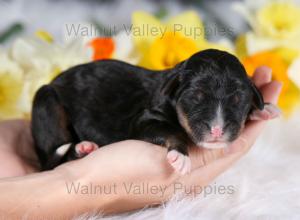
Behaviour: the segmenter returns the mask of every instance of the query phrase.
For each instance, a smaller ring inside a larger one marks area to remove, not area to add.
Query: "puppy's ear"
[[[263,110],[264,108],[264,101],[262,95],[258,89],[250,79],[249,80],[250,84],[252,92],[253,92],[253,107],[256,109]]]
[[[174,73],[170,76],[169,76],[163,84],[161,90],[162,94],[165,95],[169,96],[173,96],[173,95],[178,87],[179,85],[179,77],[180,77],[178,73]]]

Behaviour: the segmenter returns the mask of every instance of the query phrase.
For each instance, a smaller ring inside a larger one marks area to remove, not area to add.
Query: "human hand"
[[[21,176],[34,172],[38,171],[38,162],[37,157],[33,148],[33,143],[31,135],[30,126],[30,122],[23,120],[9,120],[7,121],[2,121],[0,124],[0,159],[1,163],[0,172],[0,178],[6,177]]]
[[[88,203],[93,206],[93,209],[100,209],[107,213],[127,211],[154,204],[159,204],[169,199],[174,193],[174,183],[179,183],[191,189],[195,185],[204,187],[219,175],[230,167],[230,165],[236,161],[248,151],[258,137],[267,121],[249,121],[238,139],[231,144],[228,149],[208,149],[192,147],[189,154],[192,162],[192,172],[188,175],[182,176],[173,171],[166,159],[167,150],[162,147],[140,141],[129,140],[116,143],[106,146],[79,160],[73,161],[59,166],[56,170],[65,174],[73,184],[84,187],[91,183],[94,186],[99,186],[110,191],[109,195],[98,194],[92,192],[87,195],[77,195],[80,199],[88,200]],[[281,84],[275,81],[271,81],[271,70],[265,67],[262,67],[257,69],[252,80],[261,91],[266,102],[276,104],[281,88]],[[133,187],[141,188],[147,184],[147,189],[163,188],[164,192],[158,192],[154,193],[149,191],[135,192]],[[108,197],[109,205],[100,208],[98,198]]]

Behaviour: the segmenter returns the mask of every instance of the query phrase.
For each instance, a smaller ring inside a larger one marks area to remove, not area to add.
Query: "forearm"
[[[44,172],[23,177],[5,179],[0,181],[0,219],[20,219],[25,216],[30,219],[69,219],[80,214],[93,211],[104,210],[111,199],[110,196],[93,198],[89,196],[85,196],[80,193],[70,193],[67,188],[68,181],[72,182],[72,179],[68,179],[59,172],[55,171],[48,172]]]

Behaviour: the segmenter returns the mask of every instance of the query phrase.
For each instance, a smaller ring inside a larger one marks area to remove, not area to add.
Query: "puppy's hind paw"
[[[273,119],[280,116],[281,114],[281,113],[280,109],[276,106],[268,103],[264,105],[264,109],[262,110],[258,110],[258,109],[253,111],[250,115],[250,120],[268,120]]]
[[[83,141],[75,145],[75,150],[78,157],[82,157],[98,149],[99,147],[96,143],[87,141]]]
[[[175,150],[170,150],[167,155],[167,159],[170,164],[174,169],[174,170],[182,175],[183,175],[187,174],[191,172],[191,161],[189,157],[188,156],[181,153]]]

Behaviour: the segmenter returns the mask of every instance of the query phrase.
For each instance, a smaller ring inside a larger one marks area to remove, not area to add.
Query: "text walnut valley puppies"
[[[113,194],[117,195],[118,193],[123,192],[134,195],[151,194],[158,195],[163,198],[165,196],[166,190],[170,190],[170,187],[167,185],[152,185],[146,182],[136,183],[131,183],[123,182],[120,186],[120,184],[113,183],[108,185],[95,185],[91,183],[87,184],[83,184],[79,182],[67,182],[66,187],[67,193],[72,194],[92,195],[96,195],[100,196],[102,195],[109,194],[107,195]],[[204,197],[215,194],[232,194],[236,191],[233,185],[226,185],[228,186],[221,185],[217,185],[216,183],[206,186],[197,185],[187,186],[180,182],[176,182],[171,186],[172,194],[178,194],[182,193],[187,194],[194,194],[194,195],[202,193]]]

